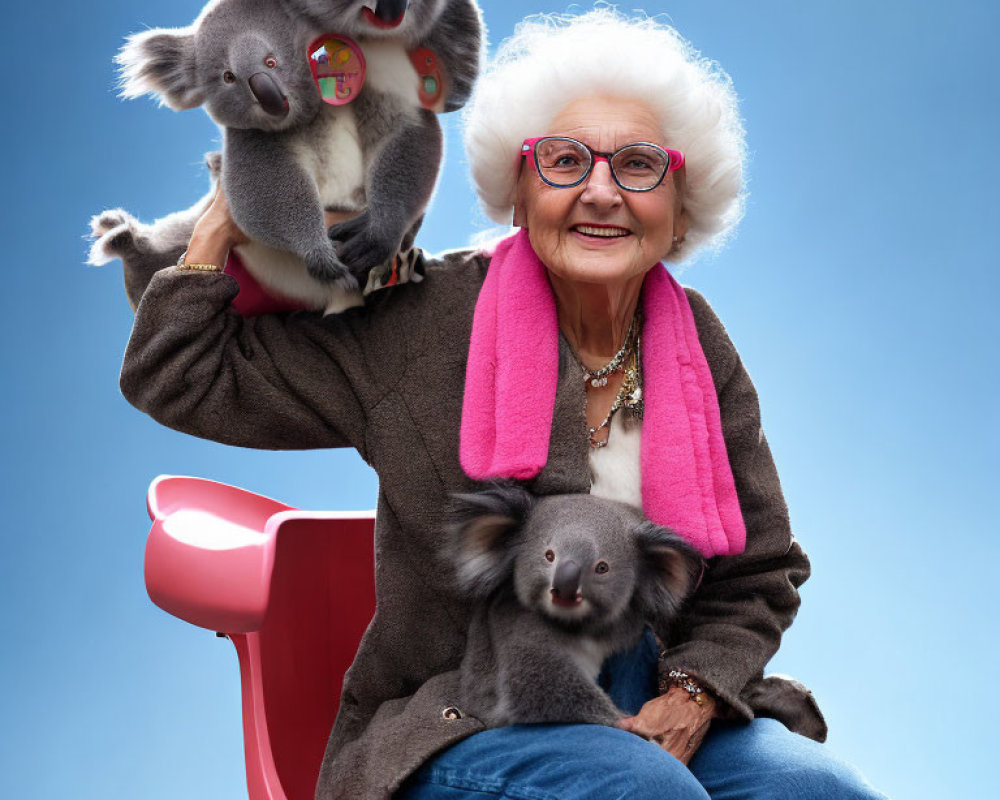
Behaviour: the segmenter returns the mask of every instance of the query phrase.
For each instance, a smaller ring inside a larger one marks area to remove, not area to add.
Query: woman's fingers
[[[682,689],[672,689],[666,694],[652,699],[645,704],[636,716],[620,719],[617,726],[656,743],[686,764],[699,747],[709,727],[714,711],[714,703],[699,705]]]

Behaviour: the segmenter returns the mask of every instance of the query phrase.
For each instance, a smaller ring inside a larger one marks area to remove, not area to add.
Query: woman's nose
[[[584,184],[584,189],[580,199],[584,202],[613,206],[621,204],[622,200],[619,188],[615,182],[610,169],[610,164],[602,158],[594,163],[590,174]]]

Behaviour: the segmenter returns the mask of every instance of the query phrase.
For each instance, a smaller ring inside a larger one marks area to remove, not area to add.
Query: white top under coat
[[[591,448],[589,460],[591,479],[591,495],[627,503],[642,510],[640,449],[642,425],[641,420],[633,417],[627,409],[620,409],[611,419],[608,443],[604,448]]]

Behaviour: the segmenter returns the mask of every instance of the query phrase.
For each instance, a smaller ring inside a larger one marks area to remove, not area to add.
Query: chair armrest
[[[228,485],[196,478],[160,475],[151,485],[147,497],[152,524],[145,552],[145,576],[147,591],[152,601],[163,610],[197,626],[227,633],[244,633],[260,629],[268,607],[275,548],[275,531],[267,524],[272,517],[291,508],[276,501]]]

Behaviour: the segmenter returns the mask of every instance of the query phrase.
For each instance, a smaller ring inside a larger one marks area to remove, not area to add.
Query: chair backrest
[[[252,668],[256,650],[258,661],[250,677],[260,685],[243,688],[245,735],[248,702],[262,703],[265,723],[257,728],[257,742],[263,733],[270,744],[270,756],[286,800],[312,800],[323,754],[339,705],[343,676],[352,663],[360,641],[375,611],[373,567],[373,520],[295,516],[296,512],[284,512],[279,527],[269,607],[260,632],[247,634]],[[250,741],[246,741],[249,783],[251,750]]]
[[[240,662],[247,782],[251,800],[312,800],[323,752],[339,706],[343,676],[374,613],[374,512],[303,512],[237,488],[196,478],[161,476],[149,487],[148,506],[154,522],[146,548],[146,582],[151,598],[165,610],[201,627],[218,628],[234,642]],[[224,630],[230,620],[235,628]]]

